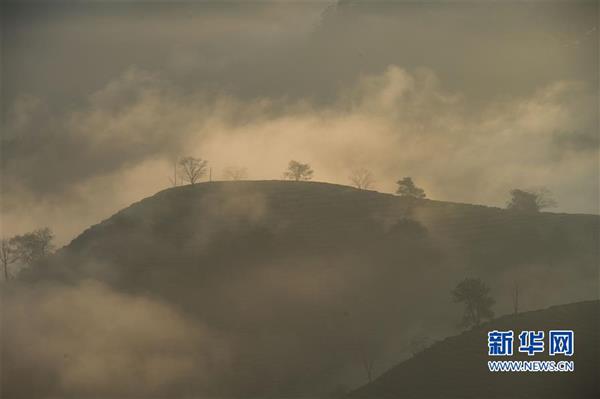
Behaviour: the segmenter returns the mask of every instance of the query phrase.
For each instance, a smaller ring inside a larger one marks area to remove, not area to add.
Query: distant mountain
[[[23,284],[49,281],[72,285],[84,280],[99,281],[120,293],[162,301],[225,340],[232,364],[202,392],[215,396],[268,397],[319,395],[334,390],[335,386],[356,387],[367,381],[360,358],[366,355],[374,359],[375,376],[410,354],[409,343],[413,337],[427,335],[431,340],[454,334],[463,309],[451,301],[450,292],[457,282],[468,276],[480,277],[491,286],[498,314],[512,312],[511,296],[515,281],[519,286],[523,310],[598,298],[599,216],[540,213],[528,214],[481,206],[406,198],[326,183],[270,181],[204,183],[165,190],[134,204],[87,230],[47,261],[21,274]]]
[[[351,393],[349,398],[415,398],[424,399],[442,398],[446,399],[459,398],[600,398],[600,301],[588,301],[498,318],[479,327],[436,343],[413,357],[395,366],[375,380]],[[516,354],[508,358],[487,356],[487,332],[493,330],[514,330],[516,335],[522,330],[547,331],[553,329],[573,329],[575,339],[575,353],[570,357],[559,355],[553,357],[537,354],[531,358],[526,354]],[[493,373],[488,370],[487,360],[573,360],[575,372],[545,373]]]

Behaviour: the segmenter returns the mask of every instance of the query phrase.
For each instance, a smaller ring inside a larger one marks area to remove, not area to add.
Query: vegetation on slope
[[[502,317],[458,335],[440,341],[409,359],[393,367],[374,381],[349,394],[352,398],[446,398],[596,398],[600,397],[600,333],[599,329],[600,301],[587,301]],[[494,330],[519,332],[527,330],[547,332],[552,329],[574,329],[575,345],[574,355],[570,357],[559,355],[550,358],[547,352],[530,357],[515,350],[514,356],[503,358],[488,356],[487,332]],[[573,360],[575,367],[575,372],[537,373],[493,373],[488,370],[487,360]]]
[[[267,397],[322,395],[340,384],[350,388],[360,385],[410,354],[410,340],[427,334],[433,340],[456,332],[461,308],[451,300],[450,290],[465,277],[477,277],[488,283],[496,303],[495,314],[511,313],[513,284],[519,280],[521,309],[532,309],[597,297],[598,216],[537,213],[531,214],[486,207],[407,198],[325,183],[261,181],[204,183],[165,190],[130,207],[84,232],[66,247],[22,275],[19,284],[65,284],[76,287],[88,279],[100,283],[119,295],[162,303],[223,341],[220,346],[228,353],[228,362],[211,367],[214,377],[204,381],[184,376],[156,393],[171,396],[184,392],[216,396]],[[161,344],[165,352],[181,350],[168,340]]]

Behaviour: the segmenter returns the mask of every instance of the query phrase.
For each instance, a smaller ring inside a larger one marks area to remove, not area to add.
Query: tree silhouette
[[[349,178],[352,183],[356,188],[361,189],[366,189],[370,188],[374,181],[372,173],[367,169],[363,168],[353,169]]]
[[[398,186],[396,193],[397,194],[403,197],[421,198],[420,199],[427,197],[424,190],[416,186],[413,181],[411,177],[405,177],[397,182]]]
[[[373,376],[376,357],[375,356],[375,351],[372,343],[365,339],[363,339],[357,343],[358,345],[358,356],[362,367],[366,374],[367,380],[369,383],[373,381]]]
[[[199,158],[189,157],[185,157],[179,161],[179,165],[181,172],[181,176],[182,180],[186,181],[190,184],[195,184],[206,174],[207,170],[207,166],[208,162]]]
[[[514,189],[510,191],[511,197],[507,204],[507,209],[512,210],[526,212],[538,212],[545,208],[556,206],[556,203],[551,197],[550,191],[546,189],[541,189],[536,191],[532,190],[528,191],[519,189]]]
[[[457,284],[452,293],[452,294],[455,303],[464,303],[465,311],[461,325],[462,327],[478,326],[483,319],[488,319],[493,318],[494,314],[491,308],[495,301],[490,295],[490,289],[481,279],[473,278],[467,278]]]
[[[38,230],[11,238],[9,242],[13,246],[15,255],[17,259],[28,265],[30,265],[48,255],[54,248],[52,242],[54,235],[50,229],[46,227]]]
[[[2,264],[4,280],[6,281],[10,279],[9,266],[17,260],[18,260],[18,256],[15,245],[14,241],[11,239],[2,239],[0,242],[0,261]]]
[[[243,167],[234,166],[230,166],[226,168],[225,168],[223,172],[223,179],[228,180],[234,180],[232,181],[242,180],[246,179],[248,174],[247,169]]]
[[[179,167],[179,163],[178,159],[175,159],[173,163],[173,176],[171,177],[169,177],[169,181],[173,187],[176,187],[178,184],[178,180],[179,170],[178,172]]]
[[[298,181],[304,180],[304,181],[312,179],[313,174],[313,170],[311,168],[309,164],[303,164],[294,160],[289,162],[287,170],[284,174],[284,178],[291,180]]]

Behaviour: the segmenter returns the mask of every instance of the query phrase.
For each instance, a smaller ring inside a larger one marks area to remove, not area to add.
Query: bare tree
[[[374,181],[372,173],[368,169],[364,168],[353,169],[349,178],[352,183],[356,188],[361,189],[366,189],[370,188]]]
[[[294,160],[289,162],[287,170],[284,174],[284,178],[291,180],[298,181],[304,180],[304,181],[312,179],[313,174],[313,170],[311,168],[309,164],[303,164]]]
[[[172,186],[175,187],[178,185],[178,170],[179,162],[177,158],[176,158],[173,164],[173,176],[168,178]]]
[[[0,243],[0,262],[2,263],[4,279],[7,282],[10,278],[9,266],[13,263],[18,260],[18,256],[16,250],[15,245],[12,239],[2,239]]]
[[[54,248],[52,242],[54,235],[50,229],[46,227],[32,232],[21,235],[17,235],[10,240],[10,243],[14,246],[15,254],[19,260],[28,265],[30,265],[48,255]]]
[[[375,357],[374,354],[366,344],[361,344],[359,350],[359,354],[361,363],[366,373],[369,384],[373,379],[373,373],[375,361]]]
[[[405,177],[397,182],[398,186],[396,193],[397,194],[403,197],[408,197],[417,198],[421,199],[426,197],[425,191],[421,188],[417,187],[414,183],[411,177]]]
[[[207,172],[207,168],[208,162],[199,158],[189,157],[185,157],[180,160],[179,163],[181,179],[188,182],[190,184],[194,184],[198,182]]]
[[[223,174],[223,179],[227,180],[231,180],[235,181],[239,180],[243,180],[247,178],[247,169],[243,167],[237,166],[230,166],[226,168],[225,167]]]
[[[549,190],[544,188],[536,190],[528,190],[514,189],[510,191],[511,197],[507,204],[507,209],[525,212],[538,212],[545,208],[556,206],[556,201],[553,199]]]

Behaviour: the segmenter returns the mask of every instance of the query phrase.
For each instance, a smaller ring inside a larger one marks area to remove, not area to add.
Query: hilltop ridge
[[[464,277],[478,277],[490,285],[497,315],[512,311],[512,291],[515,280],[520,282],[522,310],[597,298],[598,232],[599,216],[541,213],[527,214],[480,206],[405,198],[338,185],[311,182],[245,181],[204,183],[165,190],[132,205],[87,230],[44,263],[36,265],[21,276],[22,283],[53,282],[74,285],[86,280],[98,281],[116,292],[161,301],[225,340],[233,367],[223,370],[205,391],[214,397],[228,396],[273,398],[325,394],[339,384],[354,388],[366,380],[357,354],[366,348],[377,360],[375,376],[408,356],[406,347],[413,337],[427,334],[432,340],[454,334],[461,315],[461,307],[451,302],[450,291]]]

